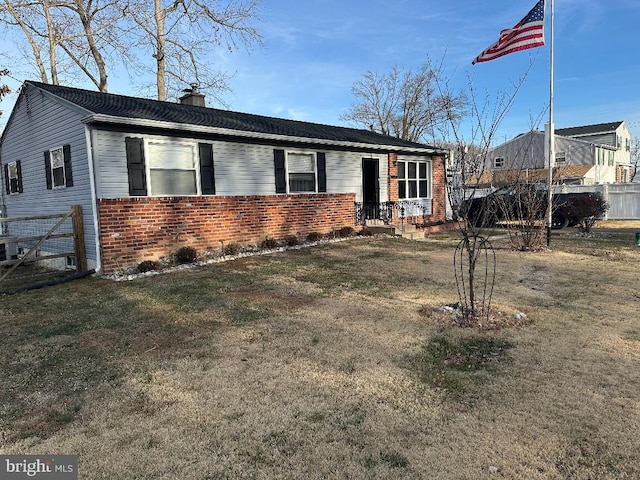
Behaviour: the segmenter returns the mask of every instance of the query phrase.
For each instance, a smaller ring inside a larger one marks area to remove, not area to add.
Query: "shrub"
[[[242,252],[242,247],[239,243],[233,242],[231,242],[223,247],[222,251],[225,256],[229,256],[238,254],[238,253]]]
[[[160,263],[156,261],[150,260],[147,260],[140,262],[137,267],[137,272],[139,273],[143,273],[151,271],[159,270],[160,268]]]
[[[260,247],[260,248],[265,249],[273,249],[279,247],[278,243],[275,239],[268,237],[261,242]]]
[[[340,228],[337,232],[337,236],[341,238],[346,238],[351,237],[355,235],[355,229],[352,227],[348,226]]]
[[[576,227],[584,234],[588,234],[597,221],[603,217],[608,210],[609,206],[605,199],[601,195],[594,193],[581,195],[570,198],[566,204],[567,209],[572,217],[577,220]]]
[[[298,237],[294,235],[287,235],[284,239],[284,244],[287,246],[295,246],[300,244],[300,241]]]
[[[362,236],[366,236],[369,237],[374,235],[373,231],[372,230],[368,228],[364,228],[358,233]]]
[[[197,258],[197,252],[193,247],[183,246],[175,253],[174,257],[177,264],[187,264],[195,262]]]
[[[309,242],[316,242],[322,239],[323,237],[323,235],[321,233],[317,232],[312,232],[307,235],[306,240]]]

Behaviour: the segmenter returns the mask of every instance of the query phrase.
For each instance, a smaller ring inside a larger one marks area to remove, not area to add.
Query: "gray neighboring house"
[[[168,256],[181,246],[190,246],[201,252],[218,249],[230,243],[257,244],[266,238],[281,239],[291,235],[303,237],[312,233],[326,233],[381,217],[387,202],[417,206],[423,222],[439,222],[445,219],[443,150],[363,130],[247,114],[204,107],[204,96],[195,91],[186,94],[178,104],[26,81],[0,139],[2,187],[1,208],[11,217],[62,213],[74,205],[82,205],[88,266],[106,274],[132,267],[144,260],[154,260]]]
[[[632,176],[632,169],[630,153],[631,137],[625,121],[560,129],[555,130],[555,157],[556,177],[563,184],[590,184],[623,183],[629,182]],[[528,170],[536,171],[536,177],[545,178],[539,171],[546,169],[547,148],[544,131],[530,131],[494,148],[489,153],[487,160],[485,180],[491,177],[512,177],[514,172],[522,170],[526,176]]]

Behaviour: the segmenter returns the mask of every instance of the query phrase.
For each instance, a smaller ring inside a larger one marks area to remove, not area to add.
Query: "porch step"
[[[395,225],[375,224],[371,224],[367,221],[366,229],[375,234],[384,234],[410,239],[419,239],[424,237],[424,233],[422,231],[418,231],[414,224],[406,225]]]

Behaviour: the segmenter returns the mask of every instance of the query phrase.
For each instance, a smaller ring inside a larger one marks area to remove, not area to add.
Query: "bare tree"
[[[471,78],[468,79],[468,108],[466,120],[471,132],[463,133],[457,121],[457,111],[445,112],[446,123],[440,125],[441,130],[440,134],[449,143],[452,158],[449,159],[449,168],[453,173],[448,176],[447,191],[451,202],[454,207],[454,215],[458,220],[461,240],[454,257],[454,266],[462,313],[467,321],[480,317],[489,317],[495,270],[495,256],[490,241],[491,231],[487,228],[492,222],[485,221],[495,214],[485,202],[478,222],[478,212],[472,212],[473,205],[478,205],[470,200],[477,196],[484,185],[489,163],[488,158],[499,128],[513,105],[518,92],[524,83],[531,66],[512,87],[511,91],[498,93],[493,99],[487,94],[482,95],[477,91]],[[451,91],[448,82],[438,82],[438,93],[446,97]]]
[[[42,82],[60,84],[59,71],[69,71],[68,65],[75,66],[101,91],[106,92],[108,87],[107,65],[104,59],[104,52],[120,45],[112,33],[116,24],[122,17],[122,10],[118,0],[29,0],[13,1],[5,0],[0,9],[0,21],[9,27],[18,27],[30,46],[30,53],[36,64]],[[64,55],[64,60],[57,54],[61,51]]]
[[[0,21],[7,29],[18,31],[27,42],[30,62],[34,60],[41,82],[59,84],[62,71],[69,78],[77,78],[78,71],[92,82],[98,90],[106,92],[108,88],[108,71],[120,63],[132,70],[136,77],[144,70],[155,72],[158,99],[166,100],[168,91],[176,92],[193,82],[198,83],[201,89],[228,90],[226,73],[214,72],[205,60],[213,45],[222,45],[232,51],[240,46],[250,47],[255,44],[261,44],[261,37],[250,22],[257,17],[258,0],[231,0],[223,2],[212,0],[176,0],[172,1],[152,0],[4,0],[0,5]],[[135,58],[135,53],[142,51],[142,60]],[[152,65],[144,59],[148,53],[148,59],[154,58]]]
[[[129,33],[137,36],[136,46],[146,52],[154,59],[153,71],[156,77],[157,96],[159,100],[166,100],[169,91],[174,93],[192,83],[198,83],[201,89],[213,89],[218,91],[228,89],[227,76],[222,72],[214,73],[204,59],[212,44],[223,45],[231,51],[241,45],[248,49],[255,44],[261,45],[262,40],[259,33],[251,24],[251,20],[257,17],[258,0],[231,1],[222,7],[212,0],[177,0],[170,2],[139,0],[130,0],[125,10],[128,18],[135,28],[129,28]],[[144,63],[136,65],[140,70]]]
[[[438,83],[445,83],[442,65],[435,65],[429,60],[414,73],[412,70],[403,71],[397,66],[393,67],[389,73],[380,74],[369,71],[353,85],[352,90],[355,100],[349,110],[341,116],[342,120],[355,123],[379,133],[411,141],[419,142],[434,141],[436,131],[447,122],[456,122],[461,119],[467,105],[467,99],[464,93],[438,90]]]
[[[62,49],[79,69],[84,73],[101,92],[108,92],[108,80],[107,67],[104,55],[105,51],[116,48],[123,50],[123,42],[112,34],[117,24],[123,16],[120,0],[105,1],[97,0],[73,0],[57,3],[57,8],[61,10],[62,15],[56,27],[62,34],[59,44]]]
[[[49,83],[49,78],[46,65],[42,55],[42,51],[46,46],[43,41],[43,37],[49,34],[49,29],[44,30],[44,36],[38,32],[43,32],[42,25],[39,21],[42,12],[38,9],[38,3],[29,1],[12,2],[5,0],[0,7],[0,22],[6,26],[19,28],[24,35],[28,43],[40,76],[40,80],[45,83]],[[53,36],[48,36],[50,46],[54,41]],[[57,76],[54,75],[54,83],[57,83]],[[53,50],[49,47],[49,54]]]

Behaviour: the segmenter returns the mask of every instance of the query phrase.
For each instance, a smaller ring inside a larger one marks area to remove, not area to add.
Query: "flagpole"
[[[549,132],[548,139],[549,143],[548,148],[548,194],[547,217],[547,247],[551,245],[552,208],[553,190],[552,184],[553,178],[553,167],[555,159],[555,142],[554,111],[554,0],[550,0],[550,73],[549,106]]]

